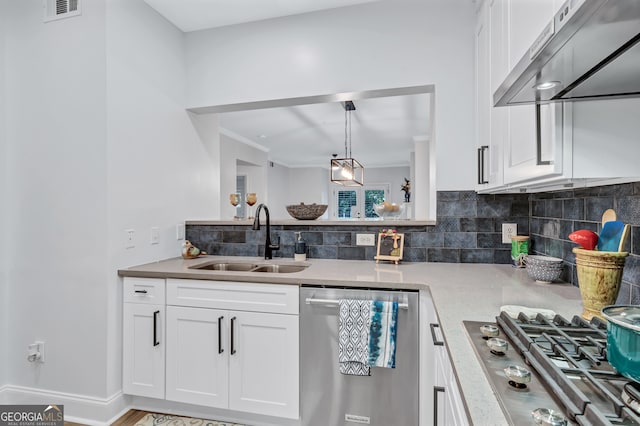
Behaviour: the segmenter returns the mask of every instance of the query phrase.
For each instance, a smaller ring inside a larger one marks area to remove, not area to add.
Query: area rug
[[[158,425],[171,426],[246,426],[241,424],[224,422],[219,421],[176,416],[164,414],[149,413],[135,424],[135,426],[154,426]]]

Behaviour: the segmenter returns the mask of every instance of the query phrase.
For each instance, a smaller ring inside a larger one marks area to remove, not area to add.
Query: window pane
[[[367,189],[364,196],[365,198],[365,218],[376,218],[378,217],[374,211],[373,204],[379,204],[383,202],[385,198],[385,194],[384,190],[380,189]]]
[[[357,198],[356,191],[352,190],[339,190],[337,194],[338,200],[338,218],[352,218],[352,213],[351,208],[357,204]]]

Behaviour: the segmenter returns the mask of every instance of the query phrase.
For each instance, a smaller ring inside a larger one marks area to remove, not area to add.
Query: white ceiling
[[[379,0],[143,0],[150,6],[184,32],[188,32],[217,27],[299,14],[371,2]]]
[[[332,154],[338,154],[339,158],[344,156],[345,128],[345,113],[341,102],[220,113],[220,127],[268,149],[270,160],[291,167],[328,167]],[[409,165],[410,154],[414,149],[415,139],[424,139],[428,133],[431,120],[429,94],[419,94],[354,100],[356,110],[351,112],[351,133],[352,155],[366,167]]]

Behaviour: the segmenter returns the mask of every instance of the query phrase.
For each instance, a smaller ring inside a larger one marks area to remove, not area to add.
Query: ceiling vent
[[[81,15],[80,2],[82,0],[43,0],[44,14],[44,22],[47,22]]]

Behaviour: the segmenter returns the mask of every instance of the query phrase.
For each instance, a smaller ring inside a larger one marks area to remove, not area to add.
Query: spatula
[[[620,221],[608,221],[603,225],[602,230],[599,236],[597,247],[599,251],[608,251],[613,252],[618,251],[625,227],[624,223]]]
[[[606,222],[615,221],[617,220],[617,215],[614,209],[606,209],[602,216],[602,223],[603,227]]]

